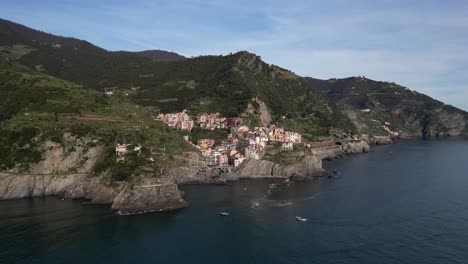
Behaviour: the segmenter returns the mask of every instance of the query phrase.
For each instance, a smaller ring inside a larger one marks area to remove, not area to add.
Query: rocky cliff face
[[[218,184],[241,179],[283,178],[295,177],[300,178],[308,178],[316,176],[320,176],[326,174],[322,167],[322,160],[327,159],[333,159],[345,155],[357,153],[365,153],[369,151],[369,143],[365,140],[345,140],[338,145],[312,149],[310,154],[305,155],[300,161],[290,165],[283,165],[265,160],[247,159],[238,169],[224,169],[212,168],[201,171],[197,169],[193,169],[186,167],[180,167],[169,171],[166,176],[178,184]],[[381,143],[386,142],[391,142],[390,137],[385,137],[385,139],[379,139]]]
[[[87,176],[84,174],[51,175],[40,175],[22,174],[20,175],[4,173],[0,173],[0,200],[19,199],[23,198],[40,197],[55,195],[64,195],[67,191],[78,187],[86,180]]]
[[[436,136],[453,136],[464,135],[466,132],[466,128],[468,125],[468,117],[458,112],[449,113],[445,108],[439,108],[434,111],[432,123],[431,121],[426,129],[429,135]],[[426,127],[422,127],[423,132]]]
[[[66,143],[63,145],[49,141],[45,142],[43,146],[43,158],[39,163],[31,165],[29,173],[20,173],[14,170],[7,173],[0,173],[0,200],[5,200],[51,196],[59,196],[71,199],[85,199],[90,204],[111,204],[113,209],[123,214],[129,214],[145,212],[177,209],[187,206],[187,203],[183,200],[175,182],[169,178],[157,179],[143,179],[136,184],[124,182],[108,182],[104,174],[99,177],[90,177],[93,167],[104,148],[85,138],[77,138],[65,133],[64,138]]]
[[[98,145],[90,139],[86,138],[78,138],[73,136],[66,132],[63,137],[66,143],[62,145],[58,143],[50,141],[46,141],[42,146],[42,160],[35,164],[31,164],[29,171],[35,174],[69,173],[73,172],[80,173],[90,173],[103,149],[103,146]]]
[[[143,179],[137,184],[133,185],[129,183],[121,182],[106,182],[97,178],[90,178],[85,174],[45,175],[33,175],[29,174],[15,175],[3,172],[0,176],[0,200],[5,200],[51,196],[59,196],[71,199],[85,199],[89,201],[89,204],[111,204],[113,209],[122,214],[129,214],[177,209],[189,206],[182,197],[177,185],[172,181],[168,179],[161,181],[154,179]]]
[[[262,126],[266,127],[271,123],[272,119],[270,111],[267,106],[266,103],[257,97],[252,99],[252,102],[249,103],[246,110],[246,113],[258,116],[258,118]]]
[[[177,185],[171,181],[159,182],[154,179],[145,179],[140,184],[132,186],[125,186],[121,192],[115,197],[111,208],[122,214],[130,214],[172,210],[187,207],[188,203],[183,199]]]
[[[319,175],[323,173],[322,164],[322,160],[318,157],[314,155],[306,155],[301,161],[294,164],[285,166],[268,161],[264,160],[259,160],[251,159],[246,161],[236,170],[235,175],[231,173],[230,177],[231,179],[242,178],[248,178],[252,179],[259,178],[287,178],[291,176],[310,177],[314,176]]]
[[[389,136],[373,136],[369,138],[366,138],[366,141],[371,145],[382,145],[391,144],[394,142],[392,138]]]
[[[366,153],[368,152],[370,148],[368,142],[364,140],[351,140],[353,141],[348,141],[344,143],[343,142],[341,146],[344,154]]]
[[[302,179],[322,175],[326,172],[322,168],[322,160],[335,158],[347,154],[367,152],[370,145],[364,140],[346,140],[337,145],[314,149],[303,157],[300,161],[290,165],[283,165],[264,160],[247,159],[237,170],[213,168],[200,170],[186,167],[175,168],[162,177],[158,178],[145,178],[133,183],[125,182],[109,182],[104,175],[97,177],[89,177],[92,166],[99,155],[99,148],[85,151],[78,146],[74,153],[69,153],[62,147],[49,141],[45,148],[45,159],[38,164],[34,165],[35,174],[0,173],[0,200],[4,200],[50,196],[59,196],[71,199],[86,199],[89,204],[110,204],[112,208],[122,214],[130,214],[178,209],[189,206],[182,196],[176,184],[211,183],[224,183],[242,178],[250,179],[271,178],[291,178]],[[81,173],[64,173],[79,164],[83,165],[79,169],[85,171]],[[85,159],[83,153],[87,153]]]
[[[253,159],[245,161],[235,172],[235,174],[230,174],[230,178],[234,179],[239,178],[248,178],[252,179],[259,178],[285,178],[293,176],[298,177],[310,177],[322,175],[326,172],[322,169],[322,159],[332,159],[343,155],[357,153],[364,153],[369,151],[369,144],[364,140],[354,140],[352,141],[347,141],[339,145],[322,148],[316,148],[312,150],[312,155],[306,155],[301,161],[294,164],[285,166],[264,160],[255,160]]]

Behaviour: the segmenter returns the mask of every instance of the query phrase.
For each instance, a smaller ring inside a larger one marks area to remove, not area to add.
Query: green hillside
[[[180,136],[153,118],[158,114],[188,110],[190,114],[217,112],[226,117],[243,117],[249,125],[275,123],[291,131],[300,132],[305,140],[311,141],[330,136],[343,137],[362,134],[377,135],[389,135],[389,129],[405,136],[468,134],[468,118],[465,112],[393,83],[379,82],[360,77],[356,78],[321,80],[301,77],[288,70],[266,63],[257,55],[244,51],[224,56],[203,56],[187,59],[170,61],[154,59],[155,53],[143,55],[124,51],[110,52],[81,40],[53,35],[0,19],[0,156],[1,170],[16,167],[27,168],[28,164],[41,160],[41,144],[47,141],[54,141],[65,145],[64,134],[90,138],[107,149],[96,169],[102,170],[126,171],[130,176],[147,164],[149,157],[156,159],[152,167],[159,172],[172,163],[170,158],[192,149]],[[123,168],[115,162],[114,145],[119,142],[125,142],[143,145],[143,157],[135,157]],[[105,87],[115,87],[115,95],[110,97],[104,95]],[[163,147],[164,155],[156,152]]]
[[[204,56],[178,61],[156,61],[128,52],[109,52],[83,41],[58,37],[31,29],[6,21],[0,21],[9,31],[0,35],[3,39],[0,43],[6,44],[1,47],[5,56],[16,62],[49,75],[81,84],[87,89],[102,91],[104,87],[111,86],[124,93],[128,93],[132,101],[140,105],[152,107],[162,112],[174,112],[186,109],[195,114],[201,112],[218,112],[227,117],[242,116],[249,104],[256,106],[252,99],[256,98],[265,103],[274,122],[281,123],[287,127],[303,133],[310,139],[320,136],[327,136],[333,127],[353,132],[354,128],[347,118],[334,108],[324,96],[309,87],[304,79],[287,70],[263,62],[259,56],[246,52],[241,52],[225,56]],[[36,41],[33,37],[42,41]]]
[[[112,97],[107,97],[101,92],[84,88],[71,82],[55,78],[29,69],[6,60],[0,57],[0,96],[2,100],[0,104],[0,169],[9,169],[15,167],[26,169],[31,162],[38,162],[41,158],[41,147],[44,142],[51,141],[66,145],[63,136],[67,133],[75,137],[86,137],[107,149],[100,165],[102,170],[115,167],[114,145],[118,142],[138,143],[144,146],[143,150],[149,157],[151,149],[158,149],[163,145],[167,147],[167,156],[178,154],[185,150],[190,150],[190,146],[179,137],[175,135],[164,125],[153,120],[153,114],[146,109],[139,107],[127,99],[123,94]],[[155,156],[155,168],[163,168],[171,164],[164,157]],[[146,159],[136,159],[127,171],[134,171],[139,166],[146,164]]]
[[[366,128],[360,132],[378,133],[387,133],[381,130],[381,126],[375,127],[375,119],[381,124],[385,122],[392,123],[391,128],[395,131],[400,131],[403,135],[416,136],[422,135],[426,136],[431,135],[435,136],[440,135],[458,135],[466,133],[468,121],[468,114],[461,110],[436,100],[430,97],[394,83],[374,81],[363,77],[351,77],[353,78],[322,80],[307,78],[310,87],[321,91],[331,101],[336,104],[345,112],[355,120],[360,126]]]

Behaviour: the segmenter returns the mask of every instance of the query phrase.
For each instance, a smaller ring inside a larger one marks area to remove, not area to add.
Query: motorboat
[[[220,215],[223,216],[230,216],[230,213],[228,212],[220,212]]]
[[[306,222],[308,219],[298,216],[296,216],[296,219],[297,221]]]

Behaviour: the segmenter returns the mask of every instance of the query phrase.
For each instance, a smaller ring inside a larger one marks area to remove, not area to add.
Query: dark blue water
[[[53,198],[0,202],[0,263],[237,263],[468,263],[468,140],[428,141],[409,141],[395,145],[376,147],[374,152],[327,163],[327,167],[341,172],[336,179],[324,179],[296,184],[268,195],[266,186],[269,181],[242,181],[229,186],[192,186],[183,188],[192,206],[184,210],[169,213],[133,216],[115,216],[107,207],[84,206],[78,201],[63,201]],[[295,220],[296,214],[308,218],[308,222],[302,223]],[[232,217],[220,217],[218,211],[229,210]],[[252,202],[260,202],[260,208],[251,208]]]

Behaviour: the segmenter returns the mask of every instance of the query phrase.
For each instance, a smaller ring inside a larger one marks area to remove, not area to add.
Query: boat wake
[[[316,199],[320,194],[316,194],[316,195],[311,196],[300,199],[294,200],[271,200],[266,198],[260,199],[262,200],[252,202],[253,205],[257,205],[254,207],[259,207],[259,205],[267,206],[272,207],[284,207],[294,205],[294,204],[310,200]]]

